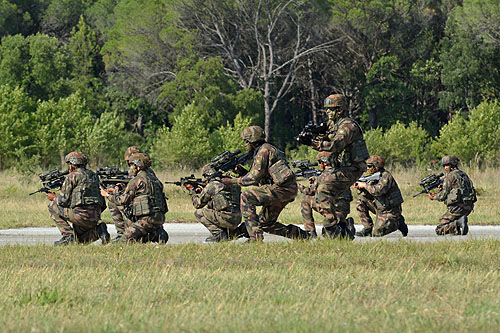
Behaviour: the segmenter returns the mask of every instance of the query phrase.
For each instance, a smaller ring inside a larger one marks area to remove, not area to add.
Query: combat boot
[[[212,236],[205,239],[205,243],[215,243],[228,241],[228,235],[226,231],[224,230],[217,233],[214,233]]]
[[[344,228],[340,225],[333,225],[335,226],[328,227],[324,227],[325,234],[328,238],[332,239],[339,238],[348,238],[352,240],[354,237],[353,235],[352,239],[348,234],[347,230],[344,226]]]
[[[468,229],[469,231],[468,224],[468,217],[464,215],[465,216],[462,216],[457,220],[456,221],[457,234],[460,235],[464,235],[464,236],[468,234]]]
[[[316,239],[318,236],[316,230],[310,230],[312,231],[308,231],[309,235],[309,238],[314,239]]]
[[[107,230],[107,225],[103,222],[101,222],[101,223],[97,225],[96,230],[103,245],[106,244],[108,244],[110,241],[110,235],[108,231]]]
[[[122,240],[123,236],[123,235],[124,234],[120,233],[110,241],[113,243],[118,242],[120,242]]]
[[[285,236],[292,239],[308,239],[311,237],[309,232],[306,231],[292,224],[288,224],[286,227],[287,231]]]
[[[249,238],[248,230],[247,229],[245,223],[241,223],[236,229],[230,231],[229,234],[229,238],[236,239],[243,238],[241,237]]]
[[[346,219],[346,227],[349,234],[349,237],[353,240],[356,233],[355,227],[354,225],[354,221],[352,217],[350,217]]]
[[[74,235],[70,235],[68,236],[64,236],[60,239],[54,242],[54,246],[61,246],[65,245],[74,244],[75,240]]]
[[[355,233],[355,236],[360,237],[371,237],[372,235],[372,229],[370,228],[364,228],[360,231]]]
[[[401,215],[398,222],[398,230],[401,231],[403,237],[406,237],[408,233],[408,227],[403,216]]]
[[[162,226],[155,231],[155,235],[158,243],[161,244],[165,244],[167,243],[169,239],[169,235],[168,234],[163,228]]]

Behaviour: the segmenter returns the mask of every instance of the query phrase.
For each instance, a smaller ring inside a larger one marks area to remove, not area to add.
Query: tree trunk
[[[378,122],[376,110],[374,109],[370,109],[368,112],[368,116],[369,124],[370,128],[374,129],[378,126]]]
[[[310,97],[311,109],[313,121],[313,122],[316,126],[318,122],[317,111],[317,92],[315,88],[313,77],[312,65],[312,61],[309,59],[307,60],[308,68],[308,77],[309,81]]]

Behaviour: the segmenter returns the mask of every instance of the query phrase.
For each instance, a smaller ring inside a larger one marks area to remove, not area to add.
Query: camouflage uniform
[[[153,233],[162,227],[165,221],[165,215],[167,208],[165,197],[163,191],[163,184],[151,173],[141,169],[137,174],[128,184],[123,194],[113,194],[108,196],[109,200],[118,206],[122,206],[130,210],[133,221],[125,230],[123,235],[124,239],[131,241],[137,241],[149,233]]]
[[[250,171],[244,176],[239,178],[233,179],[233,184],[244,186],[259,186],[246,191],[241,194],[241,211],[251,240],[255,240],[259,241],[263,240],[263,232],[267,232],[290,238],[307,238],[306,232],[294,225],[284,225],[276,221],[278,216],[286,205],[294,200],[297,194],[297,189],[296,176],[289,167],[284,153],[272,145],[263,141],[263,130],[258,126],[251,126],[243,130],[241,138],[245,139],[248,137],[258,137],[259,140],[252,140],[256,146],[254,150],[253,162]],[[263,206],[261,211],[257,216],[256,206]]]
[[[455,234],[465,234],[468,232],[461,232],[457,225],[458,220],[462,217],[467,217],[472,211],[474,207],[474,203],[477,199],[475,190],[472,182],[466,173],[459,169],[455,168],[446,174],[443,182],[442,189],[438,191],[434,200],[437,200],[445,203],[447,207],[447,212],[442,216],[436,229],[436,235]]]
[[[366,188],[361,191],[356,204],[357,211],[365,230],[371,230],[374,237],[383,236],[399,229],[400,223],[404,223],[401,204],[403,203],[403,198],[399,188],[393,176],[386,170],[382,168],[378,170],[381,174],[379,181],[373,181],[367,184]],[[376,222],[374,226],[373,221],[370,216],[370,212],[376,215]]]
[[[70,237],[74,234],[77,241],[81,243],[90,243],[100,238],[96,228],[100,218],[101,212],[105,206],[105,202],[99,192],[99,180],[95,173],[83,167],[79,167],[69,173],[62,186],[60,192],[48,206],[50,215],[55,222],[63,237],[63,238]],[[74,224],[72,228],[68,222]]]
[[[192,191],[192,202],[194,207],[197,208],[194,214],[198,221],[208,229],[213,236],[225,233],[229,236],[232,234],[231,231],[235,230],[241,222],[240,201],[241,190],[239,186],[233,185],[226,186],[218,180],[214,179],[206,185],[200,194],[197,194]]]

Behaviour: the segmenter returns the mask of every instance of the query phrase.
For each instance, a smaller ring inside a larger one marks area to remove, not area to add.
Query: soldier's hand
[[[435,197],[434,193],[429,193],[431,192],[427,193],[426,193],[430,200],[434,200],[435,198]]]
[[[309,183],[312,184],[316,181],[316,177],[312,176],[314,177],[309,177],[308,180]]]
[[[197,187],[195,190],[196,193],[199,194],[201,193],[203,189],[201,187]]]
[[[100,192],[101,196],[106,197],[107,197],[109,193],[108,192],[108,191],[102,188],[100,188]]]
[[[221,182],[225,185],[232,185],[232,178],[230,177],[226,177],[228,176],[224,177],[221,180]]]
[[[55,193],[49,192],[47,194],[46,192],[47,198],[51,201],[53,201],[55,199],[56,195]]]
[[[184,186],[188,191],[190,191],[194,189],[193,185],[188,183],[185,183]]]
[[[311,140],[311,147],[316,150],[320,150],[321,146],[321,141],[317,140]]]
[[[367,184],[368,183],[360,182],[356,182],[355,184],[355,188],[359,189],[363,189],[366,188]]]

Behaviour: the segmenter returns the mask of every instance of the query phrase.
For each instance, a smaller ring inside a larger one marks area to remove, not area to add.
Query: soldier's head
[[[324,101],[324,111],[327,115],[329,119],[335,122],[344,115],[347,105],[345,97],[341,94],[332,94],[327,97]]]
[[[263,143],[265,142],[265,134],[263,129],[259,126],[252,126],[244,128],[242,132],[240,137],[245,141],[245,145],[248,151],[252,151],[257,147]]]
[[[128,161],[131,171],[131,172],[135,177],[140,170],[144,170],[148,169],[151,163],[149,158],[146,154],[142,153],[132,153],[129,158],[129,163]]]
[[[137,153],[142,153],[142,151],[136,146],[131,146],[127,148],[124,154],[124,159],[127,164],[129,163],[129,159],[132,154]]]
[[[316,158],[321,169],[323,170],[328,168],[331,167],[331,163],[330,163],[329,159],[332,154],[333,153],[329,152],[322,151],[317,154]]]
[[[454,169],[458,167],[459,161],[458,157],[454,155],[445,155],[441,160],[441,164],[445,169],[447,171]]]
[[[65,163],[67,163],[69,169],[71,170],[75,169],[79,167],[84,167],[87,165],[88,161],[87,157],[81,152],[71,152],[65,156]]]
[[[371,155],[369,159],[366,161],[368,169],[372,173],[379,171],[384,168],[385,164],[385,162],[383,158],[381,156],[377,155]]]
[[[202,175],[206,178],[213,177],[211,176],[215,175],[216,171],[210,164],[206,164],[202,169]]]

